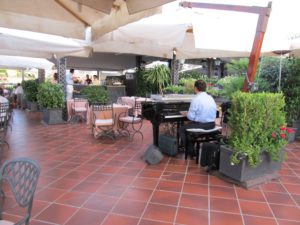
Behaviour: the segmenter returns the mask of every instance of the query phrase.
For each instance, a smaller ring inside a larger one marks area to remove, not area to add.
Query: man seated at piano
[[[206,85],[205,81],[201,80],[197,80],[194,85],[194,91],[196,95],[192,100],[189,108],[188,112],[185,113],[188,119],[188,123],[180,127],[179,132],[182,146],[186,144],[186,140],[185,131],[186,129],[195,128],[199,128],[207,130],[215,128],[215,123],[217,108],[216,104],[212,96],[208,95],[206,92]],[[193,143],[188,143],[187,146],[184,146],[191,156],[195,155],[194,154],[194,148]]]

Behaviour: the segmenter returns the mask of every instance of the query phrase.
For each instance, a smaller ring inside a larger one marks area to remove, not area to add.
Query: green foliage
[[[108,96],[107,91],[104,87],[94,86],[88,86],[84,88],[79,92],[83,95],[85,95],[90,103],[97,103],[101,102],[102,103],[106,103],[108,99]]]
[[[282,79],[281,85],[281,89],[285,97],[286,106],[285,109],[286,113],[286,117],[288,125],[292,125],[293,121],[299,120],[300,118],[300,59],[298,58],[288,58],[285,64],[287,68],[287,72],[286,76],[283,76]]]
[[[245,75],[247,72],[248,65],[249,63],[249,59],[247,58],[241,58],[237,60],[233,59],[228,63],[226,65],[226,69],[227,67],[228,74],[233,75]]]
[[[42,107],[50,109],[61,108],[64,106],[65,96],[64,98],[64,93],[62,89],[61,85],[57,84],[53,84],[49,82],[45,82],[47,83],[43,83],[39,84],[38,89],[38,93],[37,98],[38,102]]]
[[[285,107],[287,123],[291,127],[292,122],[300,118],[300,59],[291,57],[282,59],[281,82],[281,90],[285,97],[285,101],[286,105]],[[278,92],[279,76],[279,64],[280,59],[273,57],[264,57],[261,63],[261,68],[260,75],[258,80],[259,86],[260,91]]]
[[[194,86],[196,79],[192,78],[182,78],[181,80],[180,78],[179,84],[184,86],[184,93],[189,94],[194,94]]]
[[[179,93],[183,93],[184,89],[184,87],[176,85],[169,85],[171,86],[166,86],[168,87],[164,88],[164,91],[163,89],[164,93],[174,93],[178,94]]]
[[[237,91],[242,90],[243,85],[244,81],[244,76],[226,76],[218,81],[217,84],[223,87],[223,92],[227,97],[231,97],[231,95]]]
[[[206,76],[197,71],[187,71],[189,72],[185,72],[179,73],[179,78],[182,79],[192,79],[196,80],[203,79],[204,76]]]
[[[143,70],[138,70],[135,75],[136,79],[136,95],[138,96],[147,97],[145,96],[149,93],[156,93],[158,92],[158,88],[157,85],[150,84],[145,78],[144,75],[145,71]]]
[[[153,68],[147,69],[144,72],[144,77],[148,83],[155,85],[158,87],[160,94],[163,94],[163,88],[169,84],[170,82],[170,71],[168,67],[164,65],[158,65]]]
[[[229,139],[230,146],[233,150],[232,163],[239,163],[239,157],[245,154],[248,158],[248,162],[250,166],[257,166],[260,162],[260,153],[264,151],[268,152],[272,159],[272,160],[276,161],[280,160],[280,154],[281,148],[288,142],[285,140],[275,141],[271,134],[277,131],[281,126],[285,125],[284,101],[284,97],[282,93],[253,93],[251,94],[247,93],[237,92],[232,95],[229,122],[228,124],[231,132]]]
[[[38,87],[39,85],[37,80],[26,80],[28,81],[23,81],[22,84],[23,89],[27,100],[31,102],[37,102]]]

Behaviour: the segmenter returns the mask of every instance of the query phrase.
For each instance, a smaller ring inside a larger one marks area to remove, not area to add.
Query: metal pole
[[[281,90],[281,79],[282,65],[282,53],[280,56],[280,60],[279,73],[279,77],[278,88],[278,92],[282,91]]]

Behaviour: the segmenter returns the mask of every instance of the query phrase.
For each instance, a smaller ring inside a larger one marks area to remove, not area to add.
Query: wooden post
[[[183,2],[179,4],[183,7],[196,8],[203,8],[207,9],[220,10],[233,11],[251,13],[258,14],[259,16],[257,24],[256,31],[253,43],[251,52],[247,71],[247,75],[248,79],[246,77],[244,81],[243,91],[249,91],[249,84],[252,84],[254,80],[256,72],[258,62],[263,41],[265,32],[267,27],[268,21],[271,11],[271,2],[269,2],[267,7],[249,6],[233,5],[215,4],[205,3],[187,2]],[[248,82],[249,79],[249,83]]]

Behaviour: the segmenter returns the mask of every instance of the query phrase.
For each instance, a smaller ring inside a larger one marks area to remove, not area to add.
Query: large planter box
[[[47,123],[48,124],[58,124],[65,123],[65,121],[63,121],[62,116],[62,109],[43,109],[43,122]]]
[[[294,121],[293,124],[293,128],[295,128],[295,137],[298,138],[300,137],[300,120],[296,120],[298,121]]]
[[[250,180],[256,179],[257,178],[268,174],[272,174],[280,169],[281,167],[282,162],[273,162],[267,153],[262,153],[261,156],[262,163],[260,164],[256,167],[250,167],[247,162],[247,159],[242,160],[238,165],[231,165],[231,163],[230,159],[232,154],[232,150],[229,148],[225,146],[221,146],[220,155],[220,165],[219,172],[232,179],[239,182],[244,182]],[[282,151],[282,160],[283,158],[283,152],[285,151]]]
[[[28,110],[33,111],[37,111],[38,109],[38,107],[37,102],[35,102],[27,101],[27,106]]]

